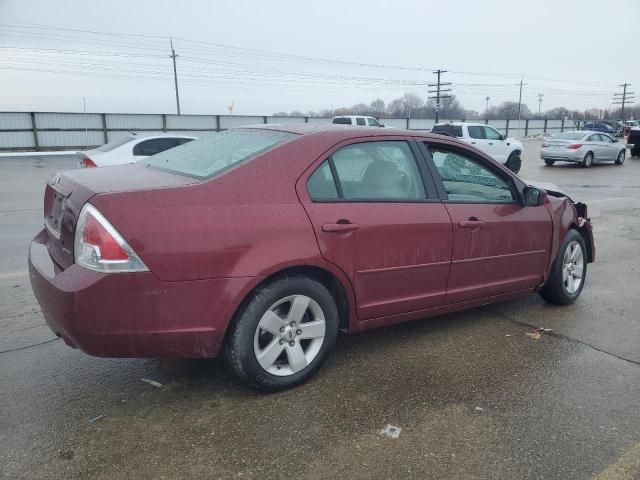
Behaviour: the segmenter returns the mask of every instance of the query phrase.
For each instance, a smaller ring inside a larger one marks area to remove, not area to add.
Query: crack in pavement
[[[556,331],[551,330],[543,332],[547,335],[566,340],[570,342],[586,346],[591,348],[597,351],[611,356],[617,359],[637,365],[640,365],[640,361],[633,360],[597,347],[591,344],[565,335]],[[495,309],[487,308],[487,310],[502,317],[503,318],[513,323],[524,326],[534,328],[541,328],[540,325],[536,325],[518,320],[505,313]]]
[[[17,348],[0,351],[0,354],[4,354],[23,350],[36,347],[56,341],[61,339],[57,337],[42,342]]]

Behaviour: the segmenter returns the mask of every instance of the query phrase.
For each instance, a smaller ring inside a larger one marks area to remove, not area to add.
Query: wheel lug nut
[[[290,341],[289,344],[292,348],[295,344],[295,341]]]
[[[302,334],[302,330],[300,329],[299,328],[296,332],[297,335],[301,335]]]
[[[280,330],[281,333],[284,333],[285,329],[285,327],[281,327]]]
[[[279,342],[280,345],[282,345],[286,342],[282,339],[280,339]]]
[[[291,321],[290,324],[291,327],[295,326],[295,322],[293,321]]]

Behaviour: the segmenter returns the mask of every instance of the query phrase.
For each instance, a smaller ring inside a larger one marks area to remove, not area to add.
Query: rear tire
[[[310,378],[327,359],[334,347],[338,331],[338,311],[334,300],[328,289],[322,283],[303,275],[295,274],[281,277],[257,288],[248,298],[235,317],[231,325],[223,348],[223,356],[226,362],[243,382],[256,389],[272,392],[292,387]]]
[[[585,156],[581,164],[583,166],[582,167],[586,168],[590,167],[593,163],[594,158],[594,154],[592,152],[588,152]]]
[[[555,162],[554,160],[546,159],[544,161],[546,165],[547,166],[551,167],[552,166],[556,163]]]
[[[635,145],[635,143],[631,150],[631,156],[634,157],[640,157],[640,145]]]
[[[576,301],[582,290],[585,282],[587,271],[587,266],[586,245],[580,233],[571,228],[567,233],[560,246],[555,260],[552,265],[547,281],[539,291],[540,296],[547,302],[562,305],[570,304]]]
[[[516,153],[512,153],[509,157],[505,165],[508,169],[517,174],[520,171],[521,167],[521,159],[520,155]]]
[[[615,162],[616,165],[621,165],[623,164],[625,160],[626,150],[621,150]]]

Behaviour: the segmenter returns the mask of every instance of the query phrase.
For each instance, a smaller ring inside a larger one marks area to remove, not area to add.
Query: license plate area
[[[47,217],[45,222],[47,229],[55,238],[60,239],[62,219],[66,202],[66,197],[60,193],[54,192],[54,195],[51,209]]]

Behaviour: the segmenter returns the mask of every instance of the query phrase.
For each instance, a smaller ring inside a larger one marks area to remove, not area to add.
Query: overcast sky
[[[171,113],[175,111],[173,75],[168,36],[175,38],[182,113],[225,113],[232,102],[235,114],[270,114],[276,111],[313,110],[371,102],[378,97],[388,102],[408,91],[427,97],[427,84],[436,80],[430,70],[439,68],[449,70],[442,79],[453,83],[452,91],[466,108],[484,111],[488,95],[492,106],[506,100],[517,100],[520,74],[524,75],[523,101],[533,111],[538,111],[538,93],[544,93],[542,110],[560,106],[582,109],[591,107],[608,108],[619,83],[628,82],[640,89],[640,62],[632,51],[639,43],[640,0],[524,1],[364,1],[324,0],[320,2],[295,1],[127,0],[92,1],[66,0],[0,0],[0,110],[41,110],[82,111],[84,96],[88,111]]]

